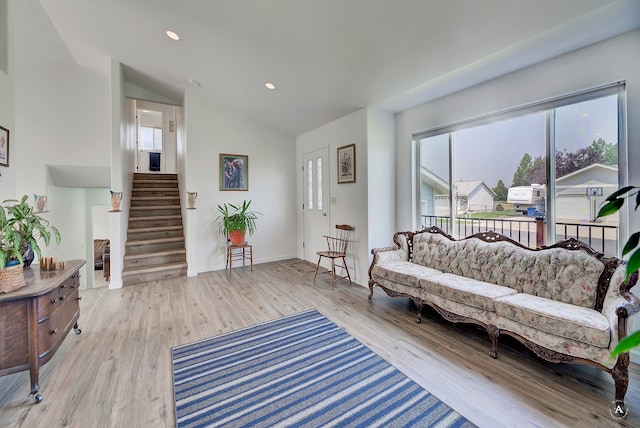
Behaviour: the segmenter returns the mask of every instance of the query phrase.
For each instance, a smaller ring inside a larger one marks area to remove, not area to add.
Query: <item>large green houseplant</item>
[[[38,240],[42,240],[47,247],[53,235],[58,246],[62,240],[57,228],[49,224],[48,220],[33,213],[33,209],[27,202],[28,198],[26,194],[20,201],[12,199],[5,200],[0,207],[0,269],[4,269],[7,265],[17,260],[21,264],[30,250],[37,255],[38,259],[42,257]]]
[[[607,197],[606,203],[599,211],[597,218],[599,218],[616,213],[622,208],[626,199],[634,197],[635,201],[635,210],[637,211],[640,206],[640,187],[632,186],[626,186],[613,193]],[[626,266],[626,273],[627,281],[631,275],[640,271],[640,248],[638,248],[640,241],[640,230],[631,235],[625,244],[622,254],[623,257],[632,252]],[[612,353],[612,358],[637,346],[640,345],[640,329],[621,340],[614,349]]]
[[[252,201],[243,200],[242,205],[237,205],[229,203],[225,203],[221,205],[217,205],[218,217],[215,219],[218,224],[220,234],[230,240],[232,244],[237,245],[245,242],[245,235],[247,231],[251,236],[256,230],[256,220],[261,213],[249,209]]]

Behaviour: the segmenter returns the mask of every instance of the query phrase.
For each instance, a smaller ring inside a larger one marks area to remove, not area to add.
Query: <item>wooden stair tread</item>
[[[157,272],[170,270],[187,268],[187,262],[178,262],[176,263],[169,263],[161,265],[141,267],[142,268],[135,268],[125,269],[121,272],[123,277],[133,275]]]
[[[124,256],[124,260],[134,260],[146,258],[160,257],[165,256],[175,255],[186,254],[186,249],[175,249],[173,250],[165,250],[154,252],[143,253],[137,254],[129,254]]]
[[[151,183],[160,183],[164,184],[169,183],[176,183],[177,186],[178,180],[176,179],[162,179],[158,180],[142,179],[134,179],[133,182],[135,188],[135,184],[139,184],[142,183],[146,184]]]
[[[180,205],[179,204],[177,205],[167,205],[147,206],[132,206],[131,205],[130,210],[134,210],[138,211],[143,210],[147,210],[151,211],[161,209],[180,209]]]
[[[133,189],[134,191],[145,192],[159,192],[163,191],[172,192],[176,192],[179,190],[177,186],[175,187],[134,187]]]
[[[135,246],[147,244],[151,244],[164,243],[173,242],[184,241],[184,236],[180,237],[172,237],[158,238],[142,240],[128,241],[126,242],[126,246]]]
[[[132,228],[128,228],[128,233],[142,233],[147,232],[164,231],[168,231],[181,229],[184,227],[181,225],[173,225],[171,226],[154,226],[148,227]]]
[[[178,214],[179,215],[165,215],[143,216],[138,216],[130,217],[129,220],[130,222],[133,221],[158,220],[166,220],[181,219],[182,216]]]
[[[154,200],[173,199],[179,199],[179,195],[158,195],[156,196],[133,196],[132,195],[131,200]]]

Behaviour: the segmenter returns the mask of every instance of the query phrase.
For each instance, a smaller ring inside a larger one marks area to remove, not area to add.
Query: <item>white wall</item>
[[[389,113],[373,109],[367,109],[367,146],[368,208],[367,212],[368,218],[368,259],[373,260],[369,249],[384,247],[391,245],[396,223],[396,208],[394,203],[390,202],[396,200],[395,187],[396,180],[395,159],[395,143],[394,136],[395,126],[394,115]]]
[[[20,1],[16,3],[16,22],[21,23],[16,28],[16,77],[15,81],[16,141],[15,160],[20,167],[16,172],[17,194],[45,194],[47,179],[46,165],[75,165],[109,167],[109,146],[110,137],[109,84],[108,76],[78,65],[70,54],[41,6]],[[42,28],[49,36],[46,42],[34,39],[31,31],[32,27]]]
[[[0,17],[0,26],[6,25],[6,38],[0,36],[0,43],[2,46],[0,53],[6,55],[6,67],[0,70],[0,125],[10,130],[10,140],[9,167],[4,167],[0,166],[0,201],[15,197],[15,175],[16,169],[13,156],[13,142],[15,138],[14,89],[14,76],[15,76],[13,54],[14,27],[13,10],[13,0],[0,0],[0,12],[6,11],[6,15]]]
[[[111,150],[111,183],[113,192],[122,192],[122,198],[120,212],[110,212],[110,289],[121,288],[123,284],[122,277],[123,260],[125,249],[124,245],[126,241],[133,172],[135,167],[136,134],[135,113],[135,102],[125,98],[124,79],[121,65],[113,60],[111,66],[110,114],[111,124],[110,142]]]
[[[198,273],[225,268],[224,246],[227,240],[220,236],[214,221],[216,217],[215,205],[227,202],[240,204],[244,199],[252,200],[251,208],[262,213],[257,222],[257,231],[249,240],[254,246],[254,263],[273,261],[295,257],[296,251],[295,216],[296,198],[295,141],[292,136],[236,113],[225,107],[211,104],[196,90],[190,90],[185,95],[185,135],[188,147],[184,169],[185,181],[184,185],[187,190],[198,192],[196,216],[194,220],[197,236],[195,264]],[[248,155],[248,191],[219,191],[219,153]]]
[[[367,109],[362,109],[310,132],[302,135],[296,139],[296,159],[297,171],[301,170],[304,154],[323,148],[328,148],[329,162],[329,182],[325,184],[329,187],[329,201],[328,220],[333,231],[334,224],[348,224],[355,227],[354,236],[354,245],[350,253],[354,251],[353,260],[347,260],[352,279],[358,284],[366,285],[368,281],[367,273],[368,269],[368,202],[367,135]],[[337,184],[337,148],[350,144],[356,144],[356,183]],[[302,246],[302,239],[304,235],[302,217],[302,174],[296,174],[296,205],[298,209],[298,228],[297,253],[299,258],[304,258],[304,250]]]

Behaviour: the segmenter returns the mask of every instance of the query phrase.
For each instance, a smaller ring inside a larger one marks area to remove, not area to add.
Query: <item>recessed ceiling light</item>
[[[175,32],[171,30],[167,30],[166,33],[167,37],[168,37],[173,40],[176,41],[180,40],[180,36]]]
[[[270,90],[274,90],[276,89],[276,85],[275,84],[270,82],[267,82],[264,84],[266,88]]]

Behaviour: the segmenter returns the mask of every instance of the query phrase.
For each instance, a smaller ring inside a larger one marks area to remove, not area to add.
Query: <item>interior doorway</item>
[[[175,106],[145,101],[136,100],[135,104],[136,142],[136,172],[143,173],[175,173],[177,152],[176,147],[176,115]]]
[[[107,254],[109,254],[109,239],[110,229],[108,213],[110,208],[108,205],[93,205],[91,208],[91,226],[93,246],[93,283],[92,287],[95,288],[109,285],[110,269],[110,265]]]

